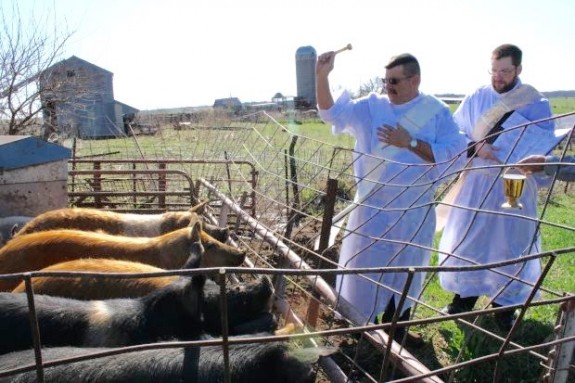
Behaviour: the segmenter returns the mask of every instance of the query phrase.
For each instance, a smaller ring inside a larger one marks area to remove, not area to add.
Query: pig
[[[190,255],[190,246],[200,237],[206,253],[201,259],[201,267],[211,267],[238,266],[242,264],[246,255],[244,251],[216,240],[201,230],[201,222],[196,222],[190,226],[170,232],[161,236],[148,238],[144,237],[133,237],[117,236],[104,233],[65,229],[37,232],[15,237],[0,249],[0,274],[35,271],[54,264],[75,259],[95,257],[128,260],[140,262],[168,269],[179,269]],[[19,283],[19,279],[0,279],[0,291],[8,291],[14,289]]]
[[[32,277],[32,285],[34,293],[84,300],[99,300],[119,298],[134,298],[143,296],[161,287],[167,286],[180,277],[177,276],[160,276],[151,278],[108,278],[70,277]],[[101,258],[82,258],[58,263],[44,268],[38,271],[47,272],[54,271],[120,273],[150,273],[167,271],[161,268],[139,262]],[[25,292],[25,284],[22,282],[11,291],[17,293]]]
[[[92,358],[76,362],[44,368],[45,382],[70,383],[110,383],[114,382],[131,383],[180,382],[191,383],[219,383],[224,381],[225,366],[221,346],[186,347],[153,349]],[[299,350],[289,348],[288,343],[275,341],[266,343],[257,343],[235,344],[229,346],[229,372],[232,383],[312,383],[316,380],[313,364],[317,362],[320,356],[326,356],[336,351],[336,348],[311,348]],[[59,347],[43,349],[43,360],[54,360],[114,350],[109,348],[90,348]],[[34,363],[34,350],[26,350],[0,356],[0,369],[7,370]],[[0,378],[0,383],[29,383],[36,382],[37,376],[34,370]]]
[[[32,277],[32,286],[35,294],[49,295],[82,300],[98,300],[120,298],[132,298],[141,297],[176,281],[182,277],[176,276],[164,276],[147,278],[117,278],[71,277]],[[241,334],[275,330],[277,324],[274,317],[271,313],[272,299],[274,291],[272,283],[266,275],[253,282],[226,283],[226,301],[228,313],[228,333],[233,334]],[[110,259],[80,259],[61,263],[40,270],[45,272],[54,271],[104,272],[111,273],[147,273],[166,271],[148,264]],[[221,332],[220,286],[208,278],[204,287],[204,303],[202,309],[204,315],[205,327],[206,332],[217,335]],[[16,293],[25,293],[25,286],[23,282],[11,292]]]
[[[204,333],[202,312],[204,283],[207,278],[203,275],[195,275],[190,278],[182,278],[141,298],[92,301],[85,301],[42,295],[35,295],[34,300],[42,346],[113,347],[156,342],[176,339],[183,340],[197,339]],[[29,308],[26,294],[0,293],[0,328],[4,329],[0,345],[0,354],[31,348],[33,344],[29,315]]]
[[[35,232],[59,229],[72,229],[88,231],[100,231],[110,234],[134,237],[155,237],[183,228],[200,219],[199,212],[203,211],[206,201],[185,211],[169,212],[158,214],[131,214],[88,208],[65,208],[48,211],[33,218],[14,234],[15,237]],[[227,241],[229,234],[228,228],[222,228],[203,222],[203,229],[212,237],[223,242]]]

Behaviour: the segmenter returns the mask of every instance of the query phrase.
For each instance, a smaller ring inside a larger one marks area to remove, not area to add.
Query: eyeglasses
[[[405,76],[407,77],[399,78],[382,78],[382,81],[384,85],[388,85],[387,84],[391,85],[395,85],[399,84],[402,80],[408,79],[414,76]]]
[[[508,75],[514,72],[516,68],[515,66],[511,68],[509,68],[498,70],[494,69],[488,70],[488,73],[492,76],[499,74],[499,75],[504,76]]]

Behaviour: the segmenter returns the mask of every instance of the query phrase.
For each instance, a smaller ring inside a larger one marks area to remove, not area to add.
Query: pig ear
[[[198,222],[193,224],[190,228],[189,237],[189,257],[183,266],[181,267],[182,269],[199,268],[204,251],[203,246],[201,242],[201,224]]]
[[[189,226],[191,229],[189,233],[189,238],[190,242],[201,242],[202,230],[202,224],[200,220],[192,220],[194,221],[190,222]]]
[[[18,224],[14,224],[11,229],[11,234],[10,232],[11,238],[13,238],[20,229],[20,225]]]
[[[204,200],[204,201],[194,206],[189,209],[190,212],[199,214],[203,214],[206,206],[209,202],[209,198],[208,200]]]

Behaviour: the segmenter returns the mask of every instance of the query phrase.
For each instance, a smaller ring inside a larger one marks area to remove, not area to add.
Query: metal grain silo
[[[317,104],[316,97],[315,74],[315,66],[317,57],[316,50],[311,46],[304,46],[297,49],[296,54],[296,66],[297,88],[297,100],[296,105],[299,103],[300,107],[315,108]]]

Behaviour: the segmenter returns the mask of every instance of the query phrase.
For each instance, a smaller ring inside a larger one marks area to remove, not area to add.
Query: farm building
[[[44,111],[44,123],[49,125],[50,130],[62,132],[85,139],[123,136],[125,133],[122,116],[129,113],[136,113],[138,109],[114,100],[113,83],[113,73],[77,57],[73,56],[46,69],[40,76],[41,100]]]
[[[225,98],[217,99],[214,101],[213,108],[219,108],[229,110],[233,110],[234,112],[238,112],[242,110],[243,109],[243,105],[239,98],[235,97],[228,97],[230,98]]]
[[[297,104],[297,100],[308,107],[314,107],[317,103],[316,99],[315,78],[315,65],[317,58],[316,50],[311,46],[304,46],[297,49],[295,57],[296,61],[297,94],[296,106]]]
[[[15,216],[33,216],[49,210],[68,206],[68,197],[66,189],[67,181],[67,161],[71,155],[71,150],[56,144],[50,143],[31,136],[0,136],[0,198],[3,202],[0,206],[0,217]]]

